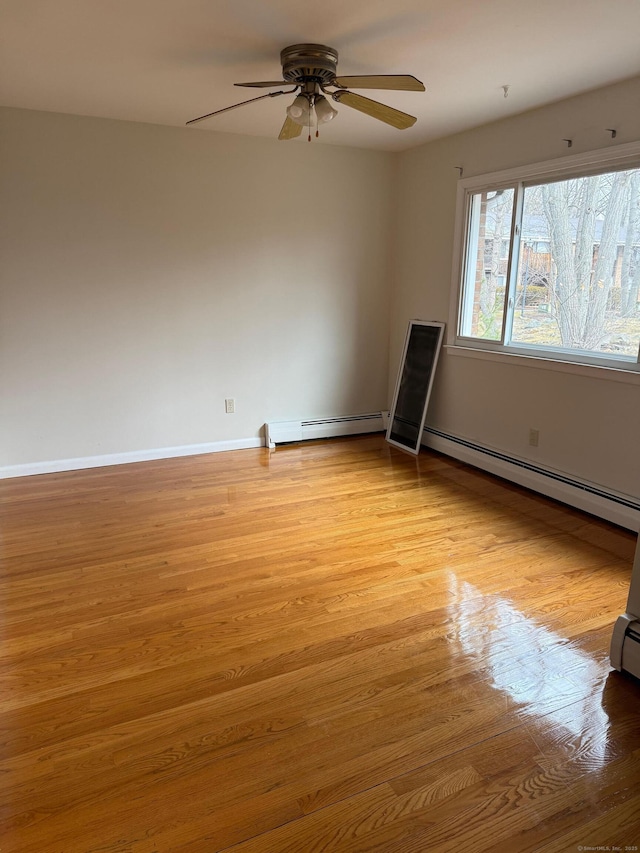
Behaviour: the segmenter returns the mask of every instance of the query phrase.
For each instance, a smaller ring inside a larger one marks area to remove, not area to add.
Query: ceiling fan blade
[[[288,116],[287,116],[278,137],[279,140],[287,140],[298,137],[302,132],[303,126],[295,122]]]
[[[356,88],[405,91],[425,91],[425,86],[418,79],[411,75],[366,75],[362,76],[342,76],[338,77],[333,81],[335,85],[345,89]]]
[[[279,81],[263,81],[257,82],[239,83],[235,83],[234,86],[242,87],[265,88],[269,88],[286,85],[290,85],[292,84],[282,80]]]
[[[273,92],[232,105],[196,118],[186,122],[186,125],[191,125],[197,123],[214,116],[237,108],[261,99],[275,97],[281,95],[294,93],[297,89],[294,89],[287,92],[283,91]]]
[[[405,129],[414,125],[417,119],[415,117],[383,104],[354,93],[346,91],[339,91],[332,94],[332,98],[336,101],[344,104],[362,112],[388,124],[398,129]]]

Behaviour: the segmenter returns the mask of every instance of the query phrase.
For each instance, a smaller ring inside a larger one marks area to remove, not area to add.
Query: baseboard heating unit
[[[631,578],[626,610],[616,621],[611,642],[610,655],[611,664],[615,669],[628,672],[637,678],[640,678],[640,541],[636,549],[636,553]]]
[[[272,448],[279,444],[300,442],[308,440],[380,432],[386,430],[388,416],[388,412],[378,412],[349,416],[297,421],[270,422],[265,424],[265,443],[267,447]]]
[[[423,434],[423,445],[522,486],[633,531],[638,531],[640,527],[640,502],[635,497],[610,491],[596,485],[575,479],[560,472],[547,469],[455,436],[427,427]]]

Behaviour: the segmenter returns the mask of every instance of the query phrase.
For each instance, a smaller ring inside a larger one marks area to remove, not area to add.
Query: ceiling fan
[[[326,96],[330,97],[334,102],[344,104],[399,129],[411,127],[416,121],[415,117],[394,108],[349,91],[350,88],[363,89],[379,89],[403,91],[425,91],[424,85],[412,75],[383,75],[337,76],[338,53],[334,48],[317,44],[295,44],[281,50],[282,80],[239,83],[234,85],[252,88],[275,88],[279,86],[293,86],[293,89],[275,91],[256,97],[190,120],[185,124],[190,125],[259,100],[297,93],[296,97],[286,110],[287,115],[278,138],[285,141],[300,136],[304,126],[309,128],[309,142],[311,138],[311,127],[332,120],[337,114]]]

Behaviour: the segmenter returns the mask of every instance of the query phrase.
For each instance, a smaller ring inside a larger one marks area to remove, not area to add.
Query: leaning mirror
[[[386,439],[390,444],[417,455],[419,450],[426,417],[427,409],[444,330],[444,322],[411,320],[407,332],[386,435]]]

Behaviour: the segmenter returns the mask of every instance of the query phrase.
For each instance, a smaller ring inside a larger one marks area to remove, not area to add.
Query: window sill
[[[499,351],[500,352],[471,347],[462,346],[457,344],[446,344],[445,348],[447,355],[458,356],[519,365],[529,368],[549,370],[559,372],[590,377],[607,381],[613,381],[640,386],[640,374],[635,370],[623,369],[613,366],[594,365],[567,361],[562,361],[555,358],[547,358],[529,354]]]

